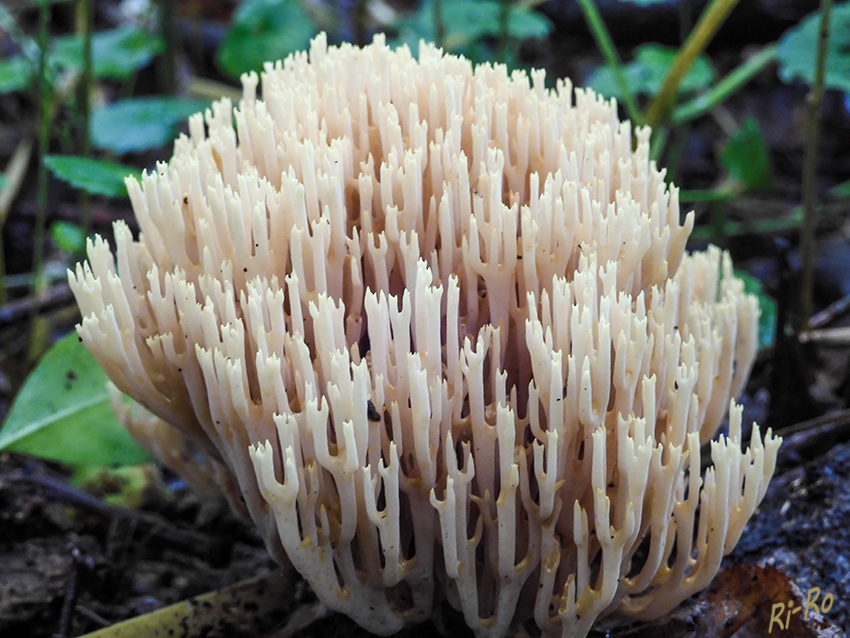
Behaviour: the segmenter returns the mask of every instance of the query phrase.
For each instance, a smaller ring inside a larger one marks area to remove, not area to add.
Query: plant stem
[[[776,58],[777,44],[771,44],[752,56],[728,74],[711,89],[675,109],[670,119],[671,123],[678,124],[692,120],[703,115],[724,101],[732,94],[741,88]]]
[[[712,0],[700,18],[696,26],[677,55],[665,79],[661,89],[651,102],[645,114],[645,120],[646,124],[653,127],[666,119],[672,104],[675,99],[681,82],[694,62],[704,50],[725,21],[731,11],[737,4],[739,0]]]
[[[434,21],[435,43],[438,48],[442,48],[445,40],[445,26],[443,21],[442,0],[433,0],[433,17]]]
[[[497,57],[499,62],[506,63],[507,50],[509,35],[509,26],[511,7],[511,0],[500,0],[499,23],[498,50]]]
[[[92,0],[79,0],[77,7],[79,29],[83,39],[83,65],[81,81],[78,87],[78,104],[80,119],[78,138],[81,154],[87,158],[90,154],[90,121],[91,103],[90,99],[93,81],[92,42],[93,6]],[[91,208],[88,193],[83,190],[81,203],[82,213],[82,226],[84,234],[88,236],[91,230]]]
[[[812,298],[813,294],[815,233],[817,224],[817,207],[818,203],[817,184],[818,155],[819,151],[819,133],[818,118],[822,99],[832,4],[832,0],[821,0],[821,11],[818,36],[816,65],[814,79],[807,97],[806,108],[806,139],[803,172],[803,200],[804,214],[801,232],[802,261],[801,309],[797,327],[800,332],[807,329],[812,310]]]
[[[161,74],[162,89],[164,93],[172,95],[176,92],[177,85],[176,76],[176,41],[177,35],[175,19],[175,0],[160,0],[158,4],[160,15],[160,29],[165,45],[159,66]]]
[[[644,119],[638,107],[633,94],[628,84],[620,59],[607,28],[604,23],[594,0],[578,0],[580,6],[593,36],[608,65],[613,72],[615,80],[622,95],[625,109],[630,120],[637,125],[644,123]]]
[[[33,262],[32,267],[35,278],[32,287],[32,296],[38,299],[47,286],[43,276],[44,266],[46,211],[47,207],[47,171],[44,160],[49,148],[50,113],[51,88],[47,78],[47,60],[49,5],[48,0],[41,0],[39,34],[38,41],[40,50],[39,54],[37,84],[39,138],[38,143],[39,157],[37,180],[37,210],[34,231]],[[31,363],[39,356],[44,349],[46,337],[46,328],[37,313],[37,304],[34,303],[30,318],[30,335],[28,357]]]

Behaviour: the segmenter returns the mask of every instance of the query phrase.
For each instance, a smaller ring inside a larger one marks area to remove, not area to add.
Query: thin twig
[[[838,346],[843,346],[850,345],[850,326],[843,326],[841,327],[816,329],[810,329],[799,333],[798,338],[801,343],[817,343],[825,345]]]
[[[110,622],[95,612],[79,604],[75,606],[75,612],[97,625],[105,627],[111,624]]]
[[[804,215],[801,233],[802,255],[802,275],[800,309],[797,326],[798,331],[802,332],[807,328],[812,309],[814,270],[814,242],[817,223],[817,180],[819,141],[818,117],[822,100],[832,0],[821,0],[821,9],[818,38],[816,64],[814,78],[806,103],[806,138],[803,173],[803,197]]]
[[[810,330],[823,327],[850,311],[850,295],[846,295],[831,304],[823,310],[815,314],[810,318],[808,326]]]
[[[824,415],[795,424],[779,430],[776,434],[783,437],[784,441],[780,451],[780,458],[784,460],[799,454],[809,458],[825,453],[835,445],[850,438],[850,408],[833,413]]]
[[[823,427],[828,427],[841,426],[846,423],[850,423],[850,410],[842,410],[840,411],[822,415],[781,429],[777,433],[780,437],[787,438],[793,435]]]
[[[54,499],[75,507],[112,520],[124,519],[134,522],[134,531],[138,534],[166,545],[177,548],[186,553],[203,558],[212,562],[219,562],[227,549],[220,540],[201,532],[179,528],[160,516],[150,513],[138,511],[130,508],[111,505],[80,490],[76,489],[53,477],[40,474],[31,474],[17,473],[10,477],[12,481],[32,484],[47,490]]]
[[[69,285],[65,283],[50,288],[37,298],[32,296],[16,300],[0,306],[0,328],[20,323],[25,320],[28,316],[52,310],[64,306],[68,306],[73,303],[74,297]]]
[[[53,634],[53,638],[67,638],[70,636],[71,624],[76,605],[80,563],[80,553],[78,548],[74,547],[72,550],[72,559],[70,571],[66,585],[64,598],[59,620],[57,631]]]

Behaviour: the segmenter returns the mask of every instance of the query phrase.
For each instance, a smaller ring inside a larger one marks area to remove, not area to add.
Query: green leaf
[[[735,276],[743,281],[745,292],[757,296],[760,311],[759,324],[759,351],[772,347],[775,342],[775,338],[777,315],[777,306],[775,300],[766,293],[760,280],[747,272],[735,269]]]
[[[739,184],[745,191],[771,187],[773,181],[773,177],[770,164],[769,150],[756,118],[751,115],[744,120],[742,127],[731,136],[722,151],[721,162],[733,180]]]
[[[7,179],[5,175],[6,174],[0,173],[0,191],[2,191],[5,187],[8,180]]]
[[[123,26],[116,29],[95,33],[92,38],[92,53],[93,73],[96,78],[129,79],[135,71],[145,66],[159,53],[164,49],[163,39],[135,26]],[[83,66],[83,41],[80,35],[54,37],[51,48],[51,63],[67,69],[81,70]]]
[[[59,220],[50,225],[50,234],[51,238],[58,248],[63,251],[72,255],[81,255],[85,252],[86,237],[82,227],[77,224]]]
[[[300,6],[298,0],[246,0],[235,13],[233,23],[218,52],[218,63],[225,73],[236,79],[244,73],[251,71],[261,71],[265,62],[282,60],[290,54],[307,48],[310,40],[316,33],[317,29],[311,18]]]
[[[116,198],[127,197],[125,178],[131,175],[136,175],[140,172],[133,167],[108,161],[77,156],[65,155],[49,155],[45,157],[45,164],[55,176],[75,187],[92,194]]]
[[[811,85],[814,78],[820,12],[814,12],[794,27],[785,32],[778,43],[777,58],[779,65],[779,76],[785,82],[790,83],[798,80]],[[850,3],[833,6],[830,16],[830,26],[824,82],[825,87],[850,92]]]
[[[0,94],[4,94],[22,90],[28,86],[33,76],[33,68],[29,61],[21,55],[17,55],[0,61]]]
[[[74,467],[96,465],[131,465],[149,462],[150,458],[133,440],[114,415],[106,387],[107,377],[94,358],[79,340],[77,333],[71,333],[55,344],[44,356],[29,376],[15,399],[4,425],[0,431],[0,449],[22,452],[63,462]]]
[[[158,148],[173,141],[178,125],[186,121],[191,114],[204,110],[210,104],[206,101],[192,100],[170,97],[143,97],[120,101],[94,111],[91,120],[91,141],[96,147],[120,154]]]
[[[513,5],[509,17],[508,30],[509,36],[516,39],[521,40],[533,38],[546,38],[553,29],[553,25],[549,18],[539,12],[526,7]]]
[[[652,96],[658,93],[678,53],[678,49],[655,44],[644,44],[637,48],[632,62],[624,66],[627,81],[633,93]],[[704,56],[699,56],[683,79],[679,87],[679,94],[691,93],[708,86],[714,81],[716,74],[708,58]],[[598,67],[586,84],[602,95],[622,100],[623,98],[611,68],[606,65]]]
[[[475,2],[464,0],[444,0],[442,6],[443,24],[445,28],[444,46],[448,51],[466,53],[465,48],[486,37],[497,38],[500,32],[500,23],[501,3],[497,0],[482,0]],[[417,11],[401,20],[395,25],[399,35],[397,43],[406,43],[412,50],[416,50],[419,40],[434,41],[436,36],[433,20],[433,0],[424,0]],[[514,5],[510,10],[508,25],[508,33],[510,37],[519,40],[545,37],[551,32],[553,25],[547,17],[531,9]]]

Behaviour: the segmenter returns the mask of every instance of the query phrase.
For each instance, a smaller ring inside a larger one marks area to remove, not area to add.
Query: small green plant
[[[0,432],[0,450],[18,451],[60,461],[74,468],[97,466],[130,465],[148,462],[149,456],[140,449],[114,415],[107,389],[107,377],[92,355],[83,346],[74,332],[59,341],[43,356],[18,393]]]
[[[234,79],[238,79],[242,73],[252,71],[261,72],[265,62],[283,59],[292,52],[305,49],[318,29],[309,14],[305,12],[296,0],[248,0],[242,4],[234,15],[232,24],[218,52],[218,64],[224,72]]]
[[[812,86],[815,80],[816,59],[818,48],[818,31],[821,12],[817,11],[810,15],[797,25],[788,30],[780,39],[777,54],[780,78],[787,83],[802,82]],[[834,7],[831,13],[829,33],[827,41],[825,73],[823,79],[823,87],[850,93],[850,3],[844,3]]]
[[[679,52],[673,48],[649,43],[639,46],[635,51],[633,61],[623,67],[630,95],[654,96],[658,93]],[[692,95],[697,91],[708,88],[716,79],[716,73],[709,59],[705,56],[699,56],[680,84],[679,91],[682,96]],[[588,85],[601,94],[617,98],[621,102],[627,97],[617,82],[614,70],[610,65],[602,65],[589,78]]]
[[[417,11],[392,25],[398,35],[393,44],[406,44],[416,53],[420,40],[435,42],[450,52],[464,55],[476,63],[496,60],[507,63],[512,67],[518,66],[518,46],[523,40],[546,37],[554,27],[548,18],[522,4],[497,0],[484,0],[473,2],[461,0],[423,0]]]
[[[189,116],[206,108],[210,104],[204,101],[168,96],[155,96],[125,99],[100,108],[92,113],[91,128],[91,143],[97,148],[120,155],[163,147],[172,141],[179,126],[183,125]]]

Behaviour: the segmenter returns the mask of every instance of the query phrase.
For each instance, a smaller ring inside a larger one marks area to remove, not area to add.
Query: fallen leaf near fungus
[[[840,630],[826,622],[822,615],[811,608],[806,618],[800,611],[790,616],[790,625],[786,624],[787,605],[790,600],[793,608],[805,609],[806,593],[800,591],[784,572],[772,565],[761,566],[733,563],[719,572],[710,585],[702,594],[688,601],[658,621],[633,627],[613,630],[609,634],[611,638],[761,638],[767,636],[793,636],[797,638],[839,638]],[[771,628],[773,605],[780,602],[786,607],[775,618]],[[782,625],[775,622],[781,615]]]
[[[84,317],[78,331],[117,387],[157,415],[145,438],[173,426],[166,448],[185,442],[192,452],[164,459],[219,473],[209,477],[240,511],[255,522],[276,560],[294,565],[325,603],[375,633],[388,634],[427,618],[445,598],[480,636],[500,636],[528,622],[548,636],[583,637],[599,617],[656,619],[710,582],[764,495],[781,439],[754,429],[747,450],[741,447],[741,409],[729,401],[744,387],[757,347],[758,305],[733,275],[730,257],[715,248],[689,256],[684,249],[694,217],[680,218],[678,192],[649,158],[649,131],[618,120],[616,104],[560,80],[547,90],[543,71],[508,73],[504,66],[474,65],[424,44],[417,59],[405,48],[390,50],[379,35],[369,47],[329,47],[321,34],[306,52],[266,66],[261,78],[246,74],[238,107],[225,98],[189,120],[189,135],[176,140],[173,159],[126,185],[142,232],[136,240],[122,223],[115,224],[116,255],[100,237],[88,245],[88,260],[68,276]],[[702,445],[711,440],[728,411],[729,433],[710,443],[711,466],[700,476]]]

